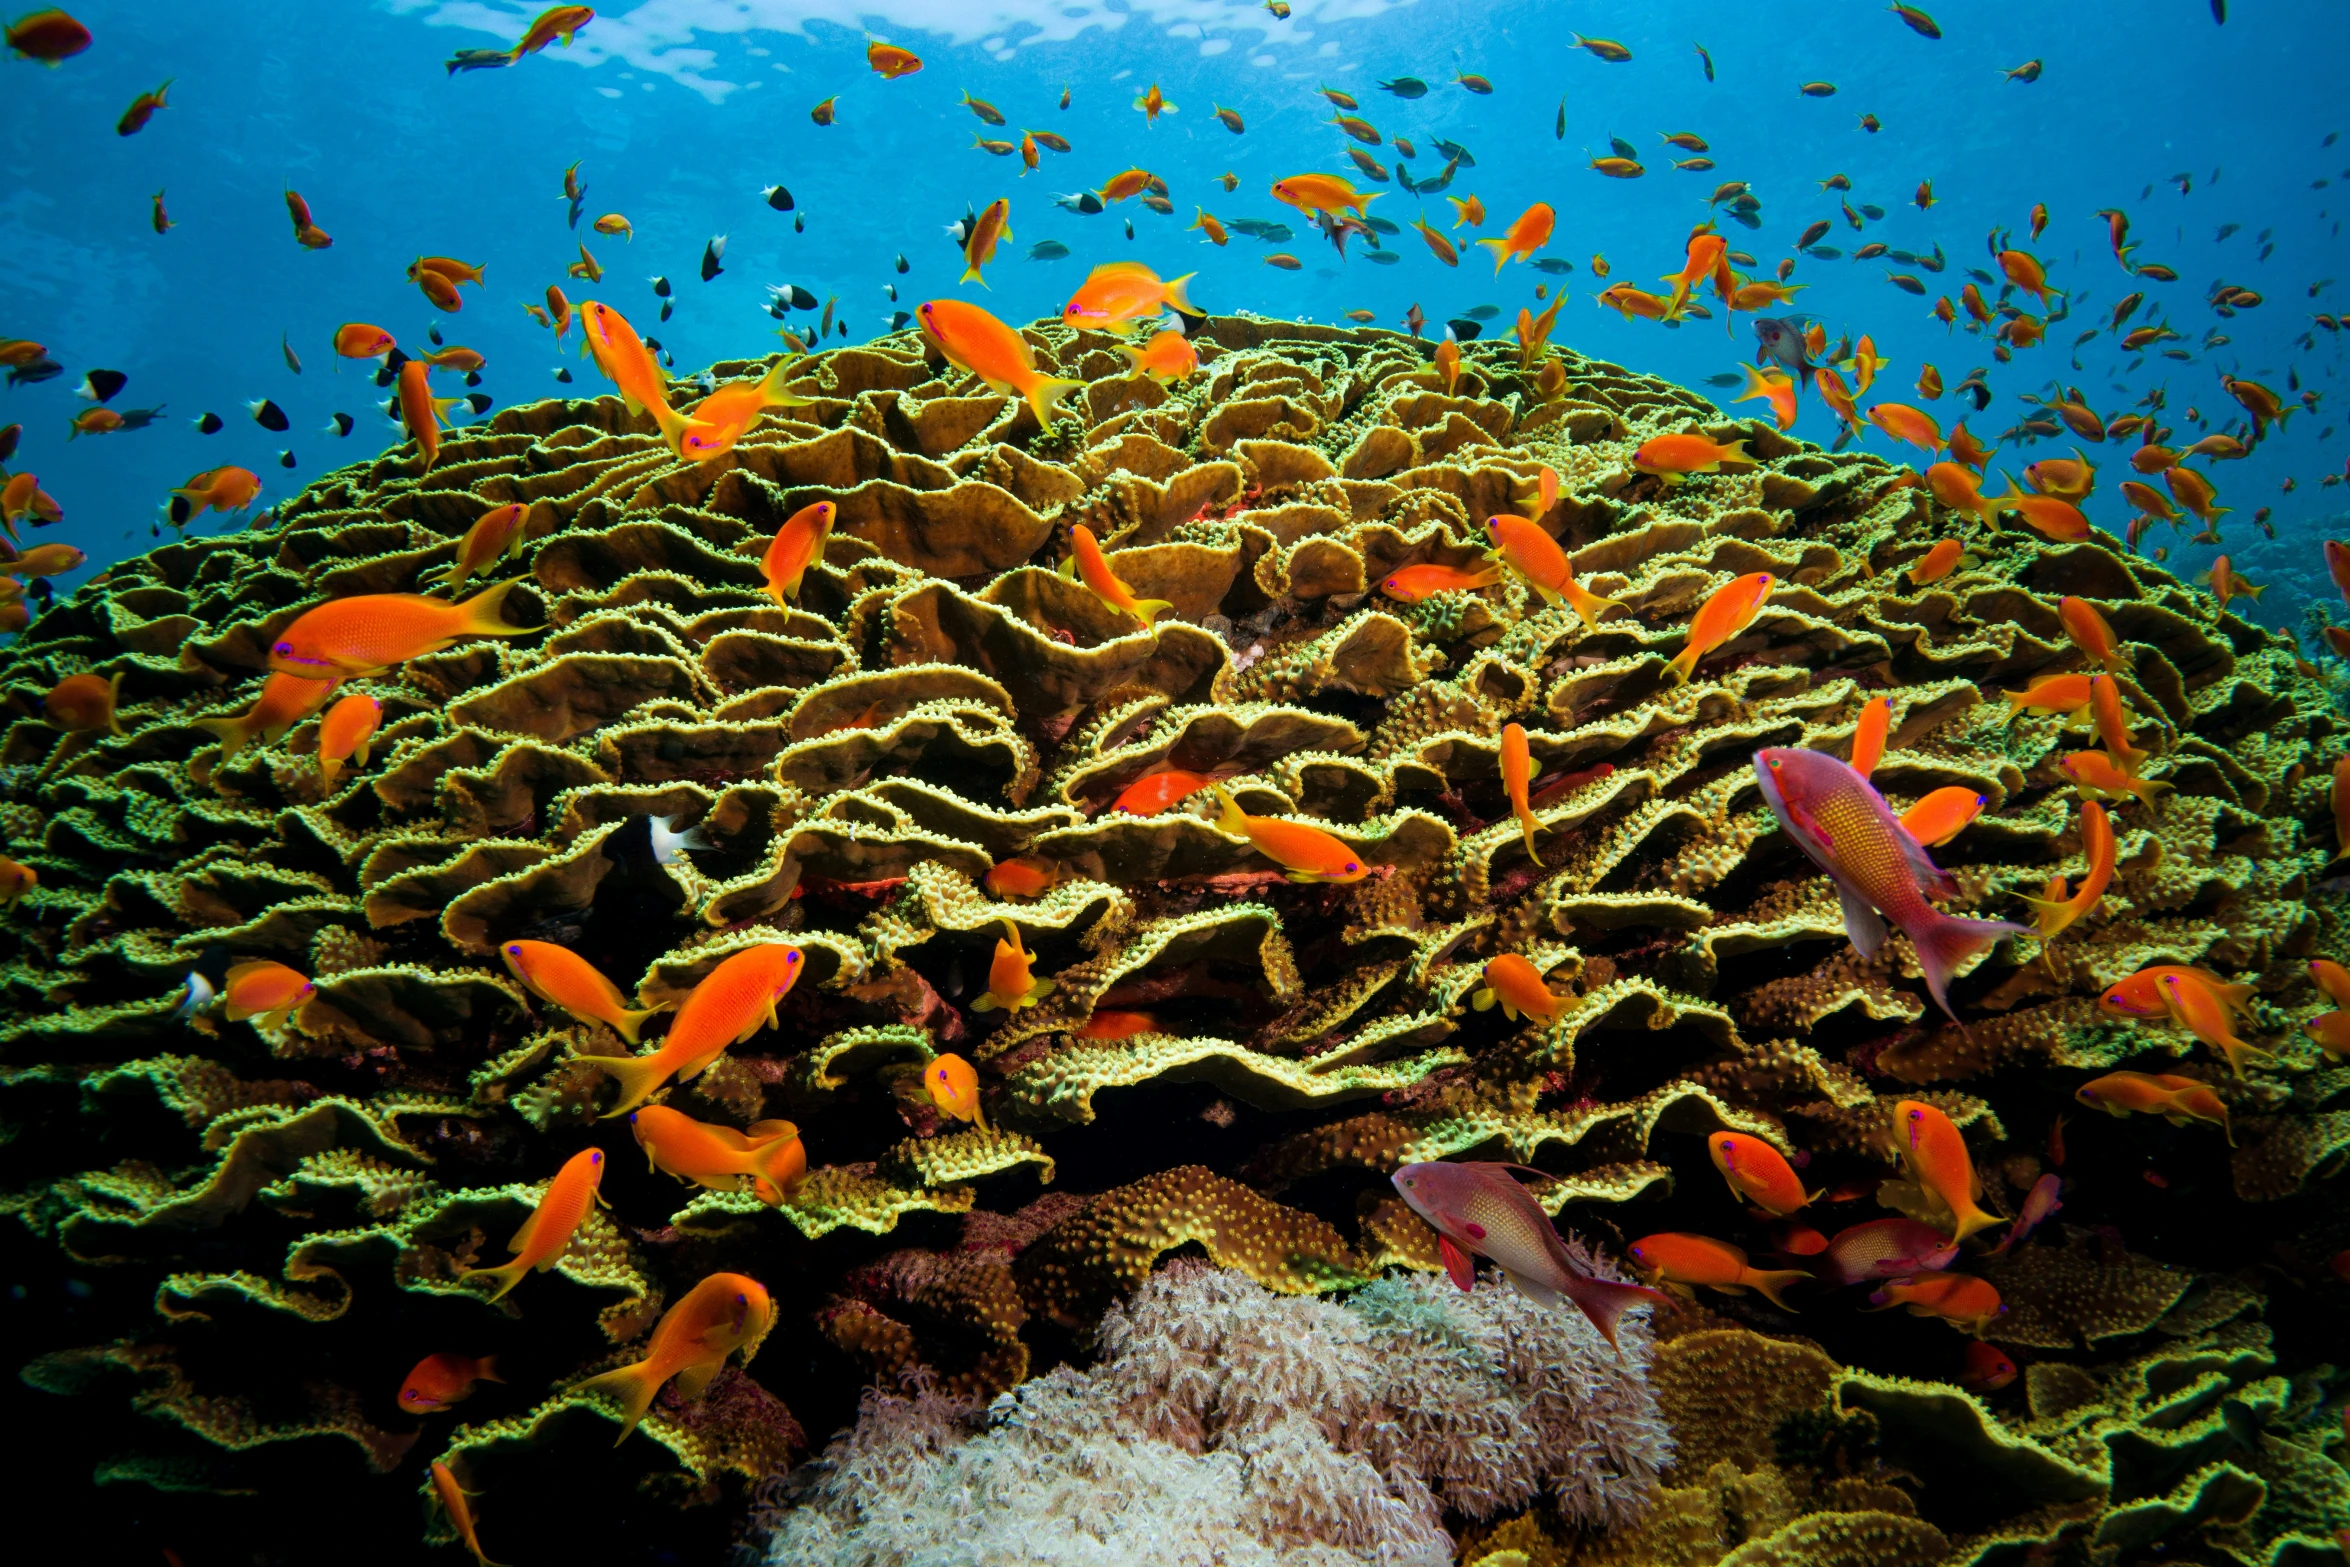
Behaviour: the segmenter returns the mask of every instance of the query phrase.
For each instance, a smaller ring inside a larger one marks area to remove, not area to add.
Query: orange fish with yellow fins
[[[617,1102],[603,1113],[608,1120],[633,1110],[673,1077],[686,1082],[697,1076],[731,1046],[749,1040],[762,1029],[777,1026],[777,1008],[797,982],[805,966],[801,949],[784,943],[762,943],[732,953],[713,968],[684,999],[658,1049],[648,1055],[622,1057],[587,1055],[575,1057],[614,1078],[620,1087]]]
[[[915,313],[925,337],[952,363],[980,379],[993,390],[1025,399],[1039,424],[1049,428],[1057,416],[1062,399],[1085,388],[1082,381],[1044,375],[1036,369],[1032,349],[1017,331],[976,305],[952,298],[924,302]]]
[[[1034,978],[1031,971],[1032,955],[1025,949],[1017,926],[1007,919],[1004,923],[1005,935],[997,941],[990,968],[988,989],[971,1003],[972,1010],[983,1013],[996,1010],[1013,1011],[1035,1005],[1056,988],[1054,980]]]
[[[570,949],[544,941],[514,940],[501,945],[500,954],[515,979],[533,995],[584,1023],[601,1023],[614,1029],[629,1045],[637,1045],[642,1024],[664,1009],[630,1009],[618,988],[603,973]]]
[[[618,1445],[637,1427],[662,1387],[675,1378],[678,1394],[689,1403],[700,1399],[729,1357],[739,1353],[745,1363],[753,1357],[773,1322],[773,1306],[764,1286],[742,1274],[722,1272],[707,1276],[664,1314],[647,1343],[645,1359],[576,1384],[572,1391],[604,1395],[619,1405],[623,1418]]]
[[[1503,953],[1488,961],[1483,970],[1484,985],[1471,994],[1472,1007],[1482,1012],[1500,1004],[1506,1018],[1515,1023],[1521,1015],[1531,1017],[1549,1026],[1574,1009],[1574,999],[1560,996],[1548,989],[1542,970],[1520,954]]]
[[[807,1157],[795,1124],[784,1120],[760,1121],[744,1131],[698,1121],[664,1105],[644,1105],[629,1114],[632,1131],[651,1168],[704,1187],[721,1191],[750,1191],[765,1205],[778,1207],[807,1175]]]
[[[1171,601],[1135,598],[1130,587],[1116,574],[1089,528],[1081,523],[1071,528],[1071,553],[1058,568],[1062,578],[1081,582],[1107,605],[1141,621],[1146,628],[1153,625],[1157,616],[1175,608]]]
[[[1220,809],[1216,824],[1221,831],[1245,838],[1257,851],[1283,867],[1289,881],[1300,883],[1348,883],[1359,881],[1369,874],[1369,867],[1356,852],[1334,836],[1310,825],[1280,817],[1253,816],[1245,812],[1221,785],[1211,785]]]
[[[574,1154],[551,1179],[531,1214],[506,1245],[514,1260],[496,1267],[468,1269],[457,1275],[460,1281],[480,1276],[497,1281],[497,1288],[488,1298],[492,1303],[506,1296],[529,1272],[549,1270],[566,1250],[592,1205],[605,1204],[598,1189],[606,1166],[602,1150],[591,1147]]]
[[[1725,1131],[1713,1133],[1708,1140],[1708,1152],[1735,1197],[1751,1204],[1775,1218],[1786,1218],[1819,1198],[1821,1192],[1807,1192],[1793,1165],[1770,1144],[1748,1134]]]

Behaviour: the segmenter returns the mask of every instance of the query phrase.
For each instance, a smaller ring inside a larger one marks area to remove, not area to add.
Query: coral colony
[[[683,464],[617,396],[531,404],[321,479],[256,527],[166,544],[60,603],[5,653],[0,825],[21,869],[5,919],[10,1205],[44,1246],[154,1291],[148,1321],[32,1364],[34,1385],[117,1411],[127,1469],[203,1488],[266,1487],[278,1457],[326,1451],[337,1485],[414,1489],[439,1557],[532,1561],[527,1521],[603,1485],[632,1512],[721,1503],[773,1562],[2202,1563],[2316,1567],[2350,1521],[2339,1375],[2267,1323],[2350,1243],[2336,1181],[2350,1138],[2323,956],[2342,953],[2334,698],[2288,643],[2110,542],[1983,526],[1881,458],[1824,452],[1676,386],[1564,351],[1476,341],[1437,367],[1403,334],[1215,316],[1192,335],[1200,371],[1171,385],[1133,372],[1109,335],[1045,324],[1024,334],[1059,403],[992,392],[919,333],[713,373],[774,410],[716,461]],[[320,610],[432,583],[445,633],[384,653]],[[1122,1184],[1053,1182],[1098,1117],[1161,1162]],[[2193,1227],[2253,1224],[2274,1239],[2265,1267],[2203,1272]],[[802,1425],[822,1365],[868,1381],[863,1413]],[[1405,1178],[1472,1162],[1468,1187]]]

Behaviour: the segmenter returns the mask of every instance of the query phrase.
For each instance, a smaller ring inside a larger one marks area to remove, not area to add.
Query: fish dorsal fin
[[[1145,277],[1157,282],[1157,276],[1154,270],[1146,264],[1138,261],[1116,261],[1097,265],[1093,270],[1093,277],[1114,276]]]
[[[1930,890],[1948,894],[1956,889],[1955,877],[1935,864],[1925,846],[1893,816],[1888,809],[1885,813],[1894,843],[1918,874],[1921,885]]]

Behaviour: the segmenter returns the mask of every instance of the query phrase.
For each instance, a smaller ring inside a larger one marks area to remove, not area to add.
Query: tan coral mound
[[[1380,1197],[1398,1162],[1462,1155],[1540,1161],[1591,1214],[1707,1173],[1701,1135],[1725,1126],[1882,1172],[1890,1102],[1926,1084],[1978,1142],[2036,1136],[2083,1072],[2191,1052],[2185,1034],[2098,1019],[2094,992],[2152,961],[2200,963],[2259,983],[2270,1066],[2228,1081],[2243,1199],[2286,1198],[2350,1147],[2344,1087],[2297,1031],[2319,1004],[2301,961],[2342,944],[2324,785],[2344,724],[2285,644],[2113,546],[1982,533],[1876,457],[1822,453],[1659,380],[1563,352],[1564,392],[1546,400],[1506,346],[1472,344],[1449,391],[1403,335],[1221,317],[1200,333],[1201,374],[1173,388],[1129,375],[1106,337],[1032,328],[1041,365],[1087,383],[1053,430],[903,336],[819,355],[793,385],[806,398],[707,466],[681,465],[611,397],[518,406],[453,435],[423,477],[406,448],[318,481],[259,529],[168,544],[79,591],[0,656],[0,833],[41,882],[2,925],[10,1204],[66,1252],[158,1290],[162,1315],[109,1351],[172,1417],[238,1398],[237,1447],[339,1433],[377,1463],[389,1450],[334,1353],[353,1308],[396,1292],[444,1337],[532,1343],[540,1380],[486,1396],[453,1450],[512,1499],[602,1420],[553,1384],[606,1363],[713,1266],[766,1279],[786,1325],[883,1372],[923,1367],[974,1397],[1027,1376],[1041,1323],[1083,1321],[1175,1247],[1196,1243],[1282,1292],[1350,1287],[1388,1263],[1434,1266],[1426,1229]],[[2066,593],[2097,603],[2126,645],[2125,695],[2175,795],[2118,811],[2121,868],[2100,911],[2055,946],[2008,943],[1957,981],[1964,1031],[1930,1010],[1906,939],[1862,963],[1845,940],[1833,888],[1776,830],[1747,765],[1759,746],[1848,747],[1864,702],[1889,697],[1893,732],[1874,779],[1898,809],[1952,783],[1983,793],[1987,813],[1937,856],[1958,874],[1952,909],[2009,916],[2055,872],[2079,875],[2078,813],[2053,764],[2086,742],[2045,717],[2008,724],[1996,692],[2081,665],[2054,608]],[[649,1007],[676,1003],[731,950],[788,939],[810,959],[779,1020],[668,1101],[704,1121],[798,1123],[813,1172],[780,1208],[645,1176],[588,1057],[627,1047],[526,995],[496,956],[518,937],[575,947]],[[528,505],[521,637],[463,642],[354,683],[384,706],[372,760],[321,785],[315,720],[224,759],[195,721],[250,706],[276,633],[324,598],[417,589],[486,507]],[[799,1440],[793,1372],[755,1364],[730,1403],[656,1406],[643,1431],[677,1456],[683,1495],[772,1474]],[[1490,515],[1533,507],[1543,464],[1562,480],[1546,517],[1588,587],[1630,606],[1591,629],[1518,581],[1406,603],[1380,588],[1401,567],[1474,563]],[[494,1261],[543,1180],[590,1136],[614,1152],[614,1213],[495,1314],[456,1273]],[[1371,869],[1351,885],[1297,885],[1217,819],[1206,792],[1148,817],[1113,808],[1128,786],[1172,768],[1215,776],[1247,812],[1316,823]],[[189,968],[253,956],[294,964],[319,987],[282,1028],[172,1015]],[[1711,591],[1753,571],[1778,579],[1755,621],[1676,687],[1664,670]],[[1752,465],[1664,488],[1628,461],[1643,438],[1692,427],[1745,441]],[[781,521],[815,499],[838,506],[838,529],[791,604],[765,593],[758,560]],[[1487,958],[1529,954],[1574,1005],[1553,1028],[1472,1008]],[[63,737],[36,716],[58,677],[121,674],[123,737]],[[1053,570],[1083,523],[1136,596],[1174,604],[1149,628]],[[1007,921],[1055,989],[1033,1008],[972,1011]],[[978,1064],[989,1129],[942,1127],[917,1079],[947,1049]],[[1499,732],[1530,731],[1539,865],[1501,795]],[[984,1234],[1081,1148],[1099,1196]],[[1940,536],[1968,536],[1979,561],[1924,589],[1898,575]],[[259,1334],[300,1341],[305,1369],[213,1354]],[[1015,858],[1054,882],[1034,898],[988,892],[987,873]],[[697,826],[711,846],[655,860],[649,820]],[[910,1223],[913,1254],[880,1258],[865,1239]],[[976,1251],[940,1261],[956,1214]]]

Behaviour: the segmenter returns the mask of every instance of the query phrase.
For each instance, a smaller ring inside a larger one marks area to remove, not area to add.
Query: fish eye
[[[603,1156],[601,1150],[591,1152],[591,1164],[600,1163]]]
[[[274,651],[281,656],[291,656],[294,651],[293,645],[288,641],[281,641],[275,644]]]
[[[1345,869],[1346,873],[1352,874],[1361,868],[1357,862],[1350,861],[1346,864]]]

